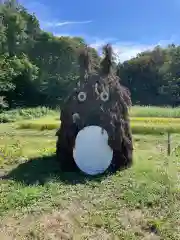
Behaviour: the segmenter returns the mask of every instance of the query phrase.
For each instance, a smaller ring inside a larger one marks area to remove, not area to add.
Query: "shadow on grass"
[[[56,159],[55,155],[51,156],[46,156],[33,159],[30,160],[19,165],[14,169],[10,171],[7,175],[4,176],[0,179],[11,179],[15,181],[20,182],[27,185],[35,185],[33,184],[43,185],[49,181],[56,179],[54,180],[63,182],[67,184],[71,184],[86,183],[86,182],[91,180],[96,181],[100,181],[104,178],[111,174],[110,172],[102,174],[103,175],[93,176],[88,176],[84,174],[79,171],[73,172],[61,172],[60,169],[59,165]]]

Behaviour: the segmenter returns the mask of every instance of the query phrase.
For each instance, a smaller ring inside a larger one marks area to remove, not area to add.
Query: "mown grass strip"
[[[171,118],[155,117],[132,117],[130,118],[131,122],[139,123],[137,122],[142,123],[151,123],[155,124],[153,123],[164,124],[172,124],[176,123],[174,124],[179,123],[180,125],[180,118]]]
[[[51,130],[59,128],[60,124],[59,122],[54,122],[56,121],[47,123],[45,122],[46,123],[38,122],[28,122],[30,121],[18,124],[18,128],[21,129],[29,129],[42,130],[40,131],[45,130]]]
[[[170,123],[174,124],[179,123],[180,125],[180,118],[171,118],[155,117],[130,117],[131,122],[144,123],[155,123],[162,124],[167,123],[172,124]],[[50,123],[55,122],[59,123],[60,119],[56,117],[50,116],[46,116],[48,117],[44,117],[37,119],[35,119],[32,121],[40,123]],[[33,122],[31,121],[33,120],[27,120],[29,121]]]
[[[180,133],[180,124],[163,124],[145,123],[139,123],[131,122],[131,127],[133,134],[154,134],[152,135],[166,134],[167,132],[172,133]]]
[[[132,131],[134,134],[158,134],[156,135],[167,133],[167,132],[174,133],[180,133],[180,122],[170,121],[169,122],[164,120],[164,123],[163,121],[159,121],[157,120],[156,122],[150,121],[140,121],[136,120],[138,121],[131,121],[131,125]],[[40,121],[33,120],[35,121],[26,121],[19,123],[17,127],[20,129],[33,129],[42,131],[43,130],[49,130],[58,129],[60,126],[60,122],[58,121]]]

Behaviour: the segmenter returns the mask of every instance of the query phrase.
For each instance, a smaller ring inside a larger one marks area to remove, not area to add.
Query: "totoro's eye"
[[[85,101],[87,97],[86,93],[84,92],[80,92],[78,95],[78,100],[81,102]]]
[[[100,99],[105,102],[106,101],[110,100],[109,99],[109,94],[108,93],[103,91],[100,95]]]

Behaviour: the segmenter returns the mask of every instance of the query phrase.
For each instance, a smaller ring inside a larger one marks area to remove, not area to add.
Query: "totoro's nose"
[[[75,113],[72,115],[73,123],[78,123],[80,120],[80,115],[77,113]]]

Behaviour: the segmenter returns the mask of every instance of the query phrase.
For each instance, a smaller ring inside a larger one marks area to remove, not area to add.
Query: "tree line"
[[[86,41],[80,37],[58,37],[41,29],[39,22],[35,15],[29,13],[22,5],[18,4],[16,0],[5,0],[0,6],[0,109],[7,107],[12,108],[19,106],[28,106],[45,105],[54,106],[59,105],[64,98],[73,87],[79,76],[78,50],[86,45]],[[180,46],[176,46],[172,44],[165,48],[158,46],[151,51],[147,51],[140,54],[131,60],[115,64],[116,70],[122,84],[128,87],[131,92],[133,104],[154,105],[168,105],[175,106],[180,103]],[[95,72],[99,66],[101,58],[96,50],[89,46],[89,49],[92,61],[92,67]]]
[[[132,101],[134,104],[149,105],[155,105],[159,106],[164,105],[175,106],[180,105],[180,46],[176,46],[172,44],[164,48],[157,46],[151,51],[146,51],[141,53],[136,57],[130,60],[123,63],[118,64],[118,68],[117,73],[121,78],[122,83],[126,85],[130,89],[131,93]]]

